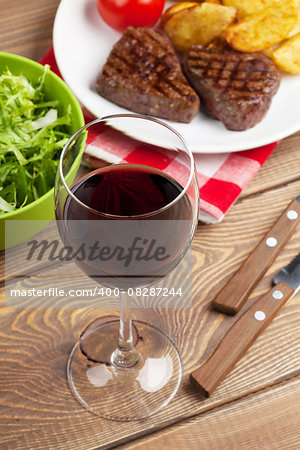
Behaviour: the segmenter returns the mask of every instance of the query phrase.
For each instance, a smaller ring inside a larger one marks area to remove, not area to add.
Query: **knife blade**
[[[212,303],[214,309],[227,314],[234,315],[239,311],[259,281],[273,262],[283,247],[293,234],[297,226],[300,222],[300,195],[292,201],[279,217],[275,223],[271,228],[264,236],[252,252],[234,275],[230,279],[216,296]]]
[[[268,292],[257,300],[233,325],[222,340],[214,352],[202,366],[191,373],[191,380],[206,396],[210,396],[217,387],[224,379],[238,361],[246,352],[254,341],[270,323],[284,304],[296,294],[300,288],[300,252],[290,264],[281,270],[275,277],[273,281],[274,285]]]

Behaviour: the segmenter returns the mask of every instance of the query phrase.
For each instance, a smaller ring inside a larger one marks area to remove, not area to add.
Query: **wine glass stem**
[[[131,297],[124,292],[120,292],[120,324],[119,333],[118,346],[112,355],[111,360],[112,364],[120,368],[126,369],[133,367],[139,362],[140,356],[136,349],[134,348],[133,339],[132,327],[131,310]]]

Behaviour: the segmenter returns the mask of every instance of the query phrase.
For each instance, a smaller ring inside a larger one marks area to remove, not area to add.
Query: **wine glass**
[[[97,119],[84,126],[71,137],[62,152],[55,187],[55,200],[57,224],[63,243],[78,250],[77,263],[84,272],[104,287],[120,297],[120,320],[103,320],[100,325],[87,327],[74,347],[69,358],[67,368],[68,381],[75,396],[84,406],[94,413],[107,418],[123,421],[143,419],[157,412],[171,401],[178,389],[182,378],[182,366],[179,354],[171,338],[151,324],[138,320],[132,321],[130,311],[131,299],[138,289],[150,290],[154,296],[160,293],[155,283],[170,273],[180,262],[189,248],[196,227],[198,216],[199,193],[192,154],[179,134],[169,126],[158,120],[146,116],[134,114],[120,114]],[[112,164],[99,162],[101,158],[110,160]]]

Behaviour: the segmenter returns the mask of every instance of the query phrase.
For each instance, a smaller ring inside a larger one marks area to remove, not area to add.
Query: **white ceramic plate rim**
[[[96,9],[96,0],[61,0],[55,19],[53,31],[53,41],[56,60],[59,68],[64,79],[79,100],[93,115],[97,117],[128,112],[127,110],[102,98],[95,90],[95,80],[108,56],[112,46],[120,37],[120,33],[113,30],[103,22]],[[262,121],[254,127],[248,130],[240,132],[226,130],[222,123],[207,116],[201,112],[188,124],[163,120],[182,135],[191,151],[195,153],[222,153],[233,152],[255,148],[280,140],[292,134],[300,129],[300,75],[283,75],[279,90],[273,99],[271,107]]]

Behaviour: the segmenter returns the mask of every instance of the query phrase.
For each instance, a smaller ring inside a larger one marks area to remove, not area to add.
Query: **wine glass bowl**
[[[62,152],[55,190],[56,215],[59,232],[65,245],[78,249],[76,262],[84,272],[98,283],[113,289],[120,297],[120,321],[109,320],[85,331],[73,348],[68,361],[68,379],[74,395],[89,410],[101,416],[117,420],[136,420],[150,416],[169,403],[179,388],[182,376],[182,366],[179,354],[172,340],[156,327],[143,321],[132,321],[130,314],[130,301],[137,289],[155,289],[155,283],[165,277],[180,263],[190,246],[197,222],[198,214],[199,193],[192,155],[179,134],[169,126],[158,120],[135,114],[124,114],[97,119],[82,128],[72,136]],[[82,163],[73,179],[67,176],[72,165],[82,158]],[[84,140],[86,145],[84,154],[79,153]],[[110,160],[113,164],[100,163],[101,158]]]

